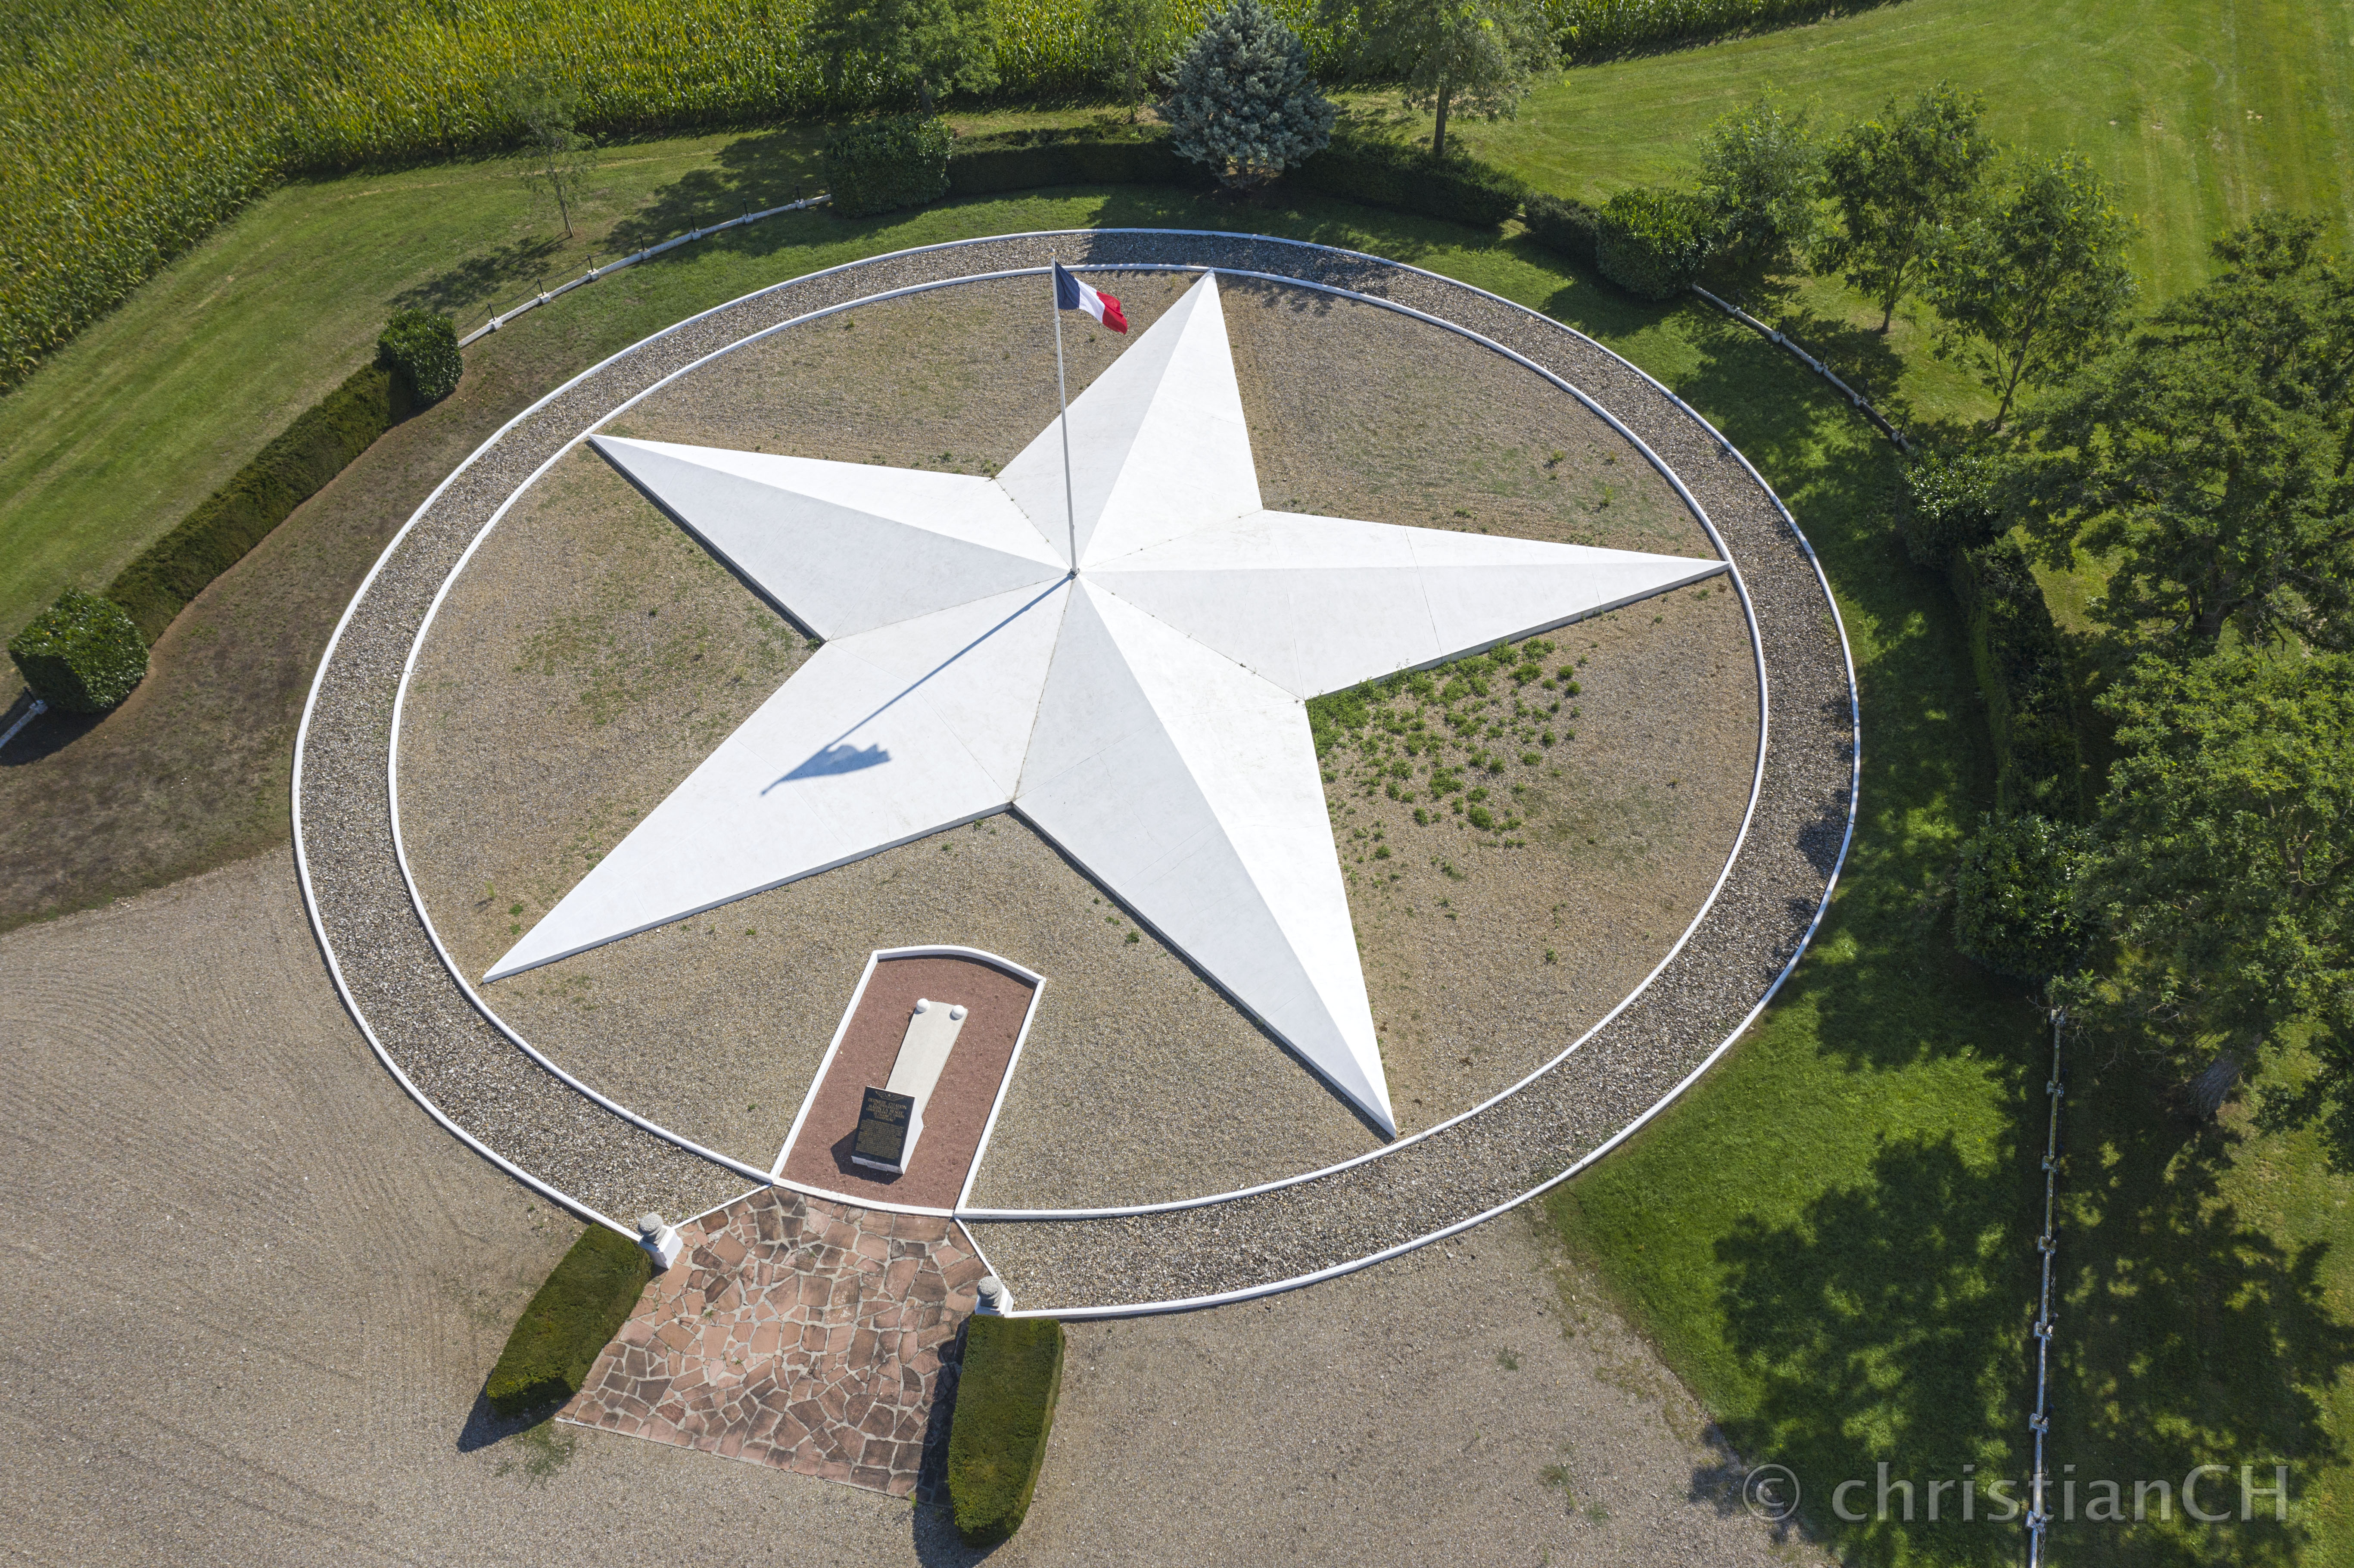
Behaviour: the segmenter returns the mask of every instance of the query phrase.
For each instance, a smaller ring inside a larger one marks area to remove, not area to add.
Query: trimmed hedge
[[[1516,214],[1530,192],[1516,176],[1468,157],[1434,158],[1417,147],[1335,134],[1330,145],[1288,171],[1284,179],[1305,188],[1369,205],[1437,217],[1474,228],[1495,228]]]
[[[1617,192],[1601,210],[1596,229],[1596,263],[1604,276],[1630,293],[1649,300],[1666,300],[1682,292],[1695,279],[1707,260],[1711,246],[1711,221],[1705,207],[1691,194],[1659,187],[1633,187]]]
[[[843,217],[862,217],[917,206],[938,199],[949,189],[949,163],[952,136],[945,122],[938,117],[903,116],[856,122],[838,129],[823,149],[824,176],[832,196],[831,210]]]
[[[974,1316],[969,1319],[951,1425],[947,1478],[958,1531],[968,1545],[983,1546],[1007,1540],[1021,1526],[1034,1494],[1059,1391],[1065,1344],[1062,1324],[1053,1319]]]
[[[1978,831],[1965,845],[1956,876],[1955,943],[1965,957],[1997,971],[2037,985],[2073,967],[2083,955],[2089,935],[2075,915],[2080,888],[2094,863],[2090,830],[2031,813],[2004,820],[1984,816]]]
[[[49,609],[35,618],[8,644],[9,654],[34,695],[64,711],[98,714],[118,705],[143,680],[147,669],[146,643],[130,617],[113,601],[70,588]]]
[[[104,596],[122,607],[151,645],[186,605],[359,455],[383,433],[414,410],[408,387],[394,371],[377,363],[356,372],[323,401],[307,410],[218,491],[127,566],[106,589]]]
[[[1584,202],[1537,192],[1525,199],[1522,219],[1532,238],[1551,251],[1575,264],[1592,266],[1596,261],[1600,213]]]
[[[440,401],[457,388],[462,371],[462,359],[454,323],[445,315],[421,309],[395,313],[378,340],[379,362],[404,376],[413,404],[420,408]]]
[[[1966,617],[1972,659],[1983,692],[1998,768],[1997,809],[2004,818],[2031,812],[2061,821],[2082,821],[2088,815],[2065,654],[2055,622],[2020,544],[2008,538],[1955,554],[1950,574],[1954,590]]]
[[[1090,131],[1049,129],[1011,132],[957,139],[948,161],[949,189],[953,196],[974,196],[1050,185],[1151,183],[1186,185],[1208,183],[1201,166],[1177,156],[1165,134],[1144,132],[1110,135]]]
[[[638,1245],[600,1224],[589,1224],[523,1311],[485,1384],[487,1400],[501,1415],[514,1416],[570,1397],[581,1386],[601,1351],[628,1319],[652,1273],[652,1259]]]

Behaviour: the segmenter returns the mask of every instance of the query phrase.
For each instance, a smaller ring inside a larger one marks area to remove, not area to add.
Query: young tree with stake
[[[1146,58],[1166,25],[1170,0],[1093,0],[1093,14],[1097,26],[1110,40],[1124,72],[1129,122],[1135,122],[1139,106],[1144,101],[1143,79]]]
[[[1355,31],[1361,62],[1400,77],[1402,98],[1408,107],[1434,111],[1433,158],[1445,157],[1449,115],[1459,112],[1490,120],[1513,117],[1532,74],[1553,66],[1559,57],[1542,13],[1532,0],[1323,0],[1320,19],[1337,29]]]
[[[1838,215],[1839,227],[1824,247],[1821,262],[1883,308],[1880,333],[1888,333],[1895,306],[1920,277],[1925,257],[1939,233],[1967,221],[1998,145],[1979,126],[1984,97],[1939,82],[1907,108],[1892,99],[1879,118],[1856,123],[1832,139],[1823,162],[1823,186]]]
[[[576,130],[575,121],[580,96],[578,90],[541,66],[508,77],[501,85],[500,94],[510,118],[520,126],[521,135],[514,158],[525,183],[537,197],[555,205],[568,239],[574,235],[568,214],[598,163],[594,140]]]

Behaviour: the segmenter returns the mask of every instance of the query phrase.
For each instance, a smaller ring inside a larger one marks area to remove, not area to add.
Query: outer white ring
[[[1849,689],[1851,743],[1851,762],[1850,781],[1849,815],[1838,856],[1825,883],[1825,886],[1813,916],[1790,958],[1739,1024],[1687,1076],[1609,1139],[1549,1181],[1538,1184],[1515,1199],[1460,1222],[1447,1225],[1425,1235],[1342,1265],[1235,1291],[1146,1304],[1130,1304],[1108,1308],[1066,1309],[1051,1315],[1066,1317],[1108,1317],[1170,1310],[1181,1310],[1255,1298],[1335,1277],[1437,1240],[1447,1238],[1549,1190],[1593,1163],[1661,1111],[1720,1059],[1777,993],[1807,949],[1827,912],[1852,841],[1858,801],[1860,800],[1861,736],[1860,705],[1854,678],[1851,650],[1835,598],[1818,558],[1784,503],[1749,461],[1706,419],[1654,377],[1603,344],[1522,304],[1448,276],[1368,254],[1267,235],[1236,234],[1230,231],[1187,231],[1187,230],[1098,229],[1062,231],[1081,238],[1115,234],[1156,234],[1179,238],[1196,237],[1222,241],[1277,244],[1305,250],[1316,250],[1357,260],[1363,260],[1433,279],[1451,289],[1459,289],[1543,323],[1550,330],[1570,333],[1585,344],[1614,359],[1666,397],[1679,410],[1715,439],[1724,451],[1740,461],[1751,477],[1772,501],[1811,565],[1832,615],[1844,662]],[[502,1157],[459,1126],[415,1086],[398,1063],[383,1046],[350,993],[324,927],[311,877],[302,832],[302,762],[311,723],[321,692],[324,683],[325,674],[341,642],[345,631],[360,604],[390,558],[395,555],[408,534],[440,495],[484,453],[524,420],[527,419],[538,410],[615,362],[662,337],[776,288],[836,273],[854,268],[932,251],[1023,238],[1042,238],[1042,235],[1003,235],[932,244],[843,264],[785,281],[718,305],[680,322],[652,337],[638,342],[589,367],[562,385],[557,387],[505,423],[443,479],[392,538],[371,568],[341,617],[323,653],[310,690],[297,736],[291,788],[298,875],[315,937],[324,956],[332,977],[348,1010],[373,1050],[404,1089],[439,1122],[477,1152],[539,1192],[625,1235],[634,1233]],[[1615,427],[1618,428],[1656,464],[1658,464],[1681,492],[1684,487],[1673,471],[1659,463],[1655,454],[1649,453],[1649,447],[1625,430],[1615,417],[1593,403],[1591,399],[1561,378],[1537,366],[1530,366],[1601,413]],[[1753,647],[1761,663],[1761,705],[1764,703],[1762,648],[1758,648],[1754,609],[1749,605],[1745,586],[1743,588],[1744,613],[1751,620]],[[1057,1218],[1089,1218],[1092,1213],[1117,1214],[1140,1211],[1054,1211]],[[1424,313],[1366,296],[1352,296],[1420,317]],[[1305,280],[1277,277],[1278,281],[1320,289],[1330,286],[1317,285]],[[1097,270],[1145,270],[1143,263],[1126,267],[1107,264]],[[1448,323],[1442,323],[1479,341],[1488,342],[1479,335]],[[1715,529],[1707,522],[1705,512],[1693,503],[1695,514],[1701,517],[1713,537]],[[1365,1159],[1377,1158],[1389,1149],[1331,1169],[1345,1169],[1350,1164],[1361,1163]],[[1490,344],[1515,360],[1527,365],[1524,355]],[[420,625],[419,632],[413,638],[409,664],[413,664],[417,641],[422,637],[423,626]],[[398,828],[398,806],[396,799],[388,802],[393,821]],[[1754,812],[1755,800],[1758,792],[1758,779],[1753,779],[1751,810]],[[1223,1195],[1225,1199],[1267,1190],[1265,1187]],[[727,1168],[749,1171],[737,1161],[721,1160]],[[1285,1185],[1311,1179],[1320,1171],[1275,1185]],[[1198,1202],[1215,1202],[1222,1199],[1203,1200],[1172,1206],[1196,1206]],[[763,329],[763,334],[750,334],[737,343],[750,341],[754,336],[762,335],[774,328]],[[651,1128],[642,1118],[630,1117],[639,1126]],[[974,1240],[969,1226],[962,1226],[969,1240]],[[462,556],[451,576],[465,564]],[[1522,1087],[1529,1080],[1506,1092],[1507,1095]],[[1721,889],[1724,879],[1724,874],[1720,874],[1717,887]],[[1348,291],[1331,289],[1329,291],[1347,295]],[[395,736],[398,734],[398,715],[393,720]],[[1761,727],[1760,756],[1765,752]],[[408,678],[408,668],[404,666],[403,687]],[[1447,1123],[1439,1124],[1441,1127],[1451,1125],[1453,1121],[1462,1119],[1459,1116]],[[1748,824],[1745,817],[1743,831],[1744,840]],[[408,872],[404,857],[402,863],[405,877]],[[1495,1104],[1495,1098],[1483,1103],[1483,1106]],[[1409,1139],[1389,1147],[1402,1147]],[[1724,553],[1721,539],[1718,541],[1721,553]],[[440,949],[438,935],[432,938]],[[890,297],[888,294],[874,296],[877,299]],[[1652,977],[1647,977],[1644,984],[1648,986]],[[977,1242],[973,1242],[977,1255],[980,1250]],[[1728,872],[1734,857],[1728,857]],[[870,1203],[866,1207],[888,1207]],[[1741,841],[1736,841],[1735,858]],[[495,1017],[483,1011],[497,1024]],[[1711,901],[1713,902],[1715,890],[1712,891]],[[458,975],[454,968],[451,970],[453,976]],[[1426,1134],[1439,1128],[1426,1129]],[[892,293],[913,291],[893,291]],[[1033,1315],[1028,1313],[1017,1313],[1015,1315]]]

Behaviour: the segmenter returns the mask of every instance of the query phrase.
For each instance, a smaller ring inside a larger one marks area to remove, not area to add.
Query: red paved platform
[[[849,1208],[769,1187],[681,1227],[687,1247],[677,1264],[650,1282],[635,1310],[558,1419],[865,1487],[896,1496],[930,1496],[943,1470],[960,1326],[972,1308],[984,1266],[949,1219]]]
[[[825,1065],[778,1171],[785,1179],[851,1199],[947,1210],[954,1205],[981,1148],[985,1128],[1013,1057],[1035,994],[1035,984],[993,964],[966,957],[924,956],[878,958]],[[917,999],[967,1006],[969,1014],[925,1112],[925,1129],[906,1173],[896,1175],[854,1164],[850,1157],[864,1089],[885,1085]]]

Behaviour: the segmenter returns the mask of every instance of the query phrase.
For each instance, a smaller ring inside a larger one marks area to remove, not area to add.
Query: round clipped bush
[[[1902,529],[1909,556],[1917,564],[1942,571],[1947,567],[1956,552],[1978,548],[2005,532],[1995,488],[1998,461],[1989,453],[1966,451],[1951,453],[1927,452],[1904,471]]]
[[[1964,956],[2000,973],[2038,984],[2077,965],[2086,947],[2087,934],[2075,908],[2079,889],[2094,865],[2094,853],[2085,830],[2030,813],[2001,820],[1988,817],[1965,846],[1956,881],[1956,942]]]
[[[942,119],[911,115],[860,122],[837,130],[823,149],[823,167],[831,210],[839,217],[861,217],[923,205],[937,200],[949,192],[951,132]]]
[[[455,325],[448,316],[424,310],[404,310],[394,314],[378,339],[379,360],[403,378],[417,407],[439,402],[456,389],[463,368]]]
[[[77,589],[67,589],[50,609],[37,616],[8,644],[9,654],[33,694],[51,705],[69,712],[101,713],[118,705],[140,683],[147,670],[147,645],[129,615],[111,600]]]
[[[1595,257],[1599,270],[1614,283],[1642,299],[1665,300],[1683,291],[1694,280],[1709,258],[1712,233],[1708,210],[1696,196],[1658,187],[1633,187],[1615,194],[1602,209],[1595,225]]]

